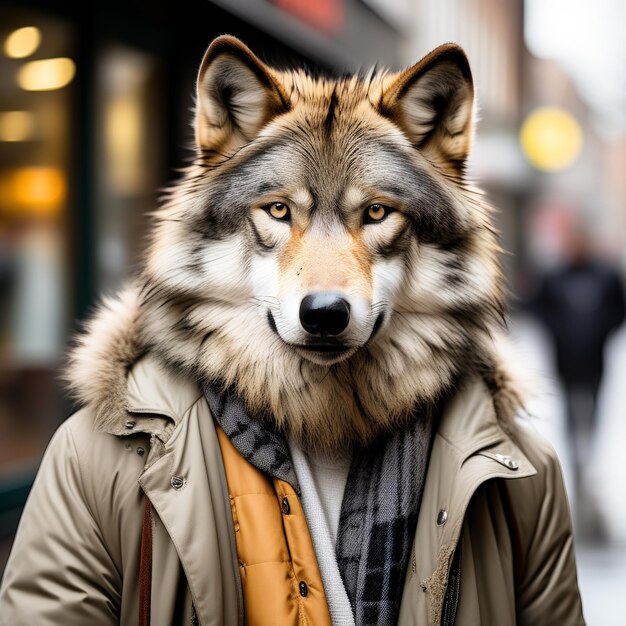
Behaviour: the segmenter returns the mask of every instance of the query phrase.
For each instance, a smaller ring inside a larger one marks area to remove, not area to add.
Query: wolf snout
[[[299,314],[300,323],[306,332],[312,335],[324,337],[329,336],[337,336],[347,328],[350,320],[350,306],[347,300],[335,293],[323,292],[314,292],[304,297],[300,305]]]

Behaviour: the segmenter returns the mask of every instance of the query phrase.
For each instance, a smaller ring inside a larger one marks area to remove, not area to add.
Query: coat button
[[[303,581],[302,580],[299,584],[299,591],[301,596],[303,597],[307,597],[308,593],[308,588],[307,584]]]
[[[134,420],[127,420],[125,423],[125,427],[128,429],[133,429],[136,423],[136,421]]]
[[[448,516],[447,510],[443,509],[438,512],[437,516],[436,521],[437,526],[441,526],[445,524],[447,520]]]
[[[180,489],[184,486],[184,478],[180,476],[172,476],[171,481],[171,486],[175,489],[179,490]]]
[[[519,464],[514,460],[510,457],[505,455],[499,454],[494,454],[495,458],[499,463],[512,470],[516,470],[519,468]]]
[[[290,513],[290,506],[289,501],[287,497],[282,498],[282,509],[285,515],[289,515]]]
[[[136,453],[140,456],[143,456],[145,452],[145,450],[143,447],[139,447],[136,449]]]

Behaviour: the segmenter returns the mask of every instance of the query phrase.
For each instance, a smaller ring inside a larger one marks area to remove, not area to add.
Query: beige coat
[[[219,445],[208,405],[196,385],[173,377],[147,356],[129,373],[126,394],[127,416],[113,423],[108,434],[95,432],[89,405],[62,424],[51,442],[23,514],[0,593],[0,625],[9,626],[137,624],[139,559],[144,491],[154,508],[153,532],[152,625],[192,624],[191,603],[195,606],[200,625],[244,624],[233,527]],[[446,585],[461,583],[455,625],[556,624],[566,626],[584,623],[577,583],[570,517],[558,461],[550,447],[521,425],[511,437],[497,423],[491,397],[481,381],[468,382],[446,409],[435,438],[420,511],[411,566],[407,574],[399,621],[402,626],[440,624]],[[460,580],[447,580],[456,545],[462,546]]]

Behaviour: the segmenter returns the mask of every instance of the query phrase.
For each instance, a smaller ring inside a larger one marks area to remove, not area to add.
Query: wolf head
[[[473,133],[473,85],[468,61],[460,47],[445,44],[408,69],[398,73],[379,71],[337,79],[316,78],[302,71],[280,71],[269,68],[236,38],[224,36],[210,44],[198,75],[195,129],[198,157],[168,194],[159,210],[137,296],[137,327],[143,349],[157,352],[164,361],[201,379],[235,388],[255,414],[267,417],[309,446],[332,447],[363,443],[403,422],[416,404],[433,403],[459,374],[479,371],[495,380],[491,334],[503,315],[503,296],[496,238],[482,197],[465,182],[464,169]]]

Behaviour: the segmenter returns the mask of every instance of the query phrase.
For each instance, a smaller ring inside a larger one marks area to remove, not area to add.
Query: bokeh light
[[[75,73],[75,65],[72,59],[64,57],[32,61],[27,63],[21,67],[18,73],[18,83],[21,88],[28,91],[42,91],[59,89],[64,87],[70,83],[74,77]]]
[[[36,125],[35,115],[29,111],[5,111],[0,113],[0,141],[9,142],[15,142],[26,141],[32,139],[35,133]]]
[[[64,172],[58,168],[45,166],[32,166],[6,170],[0,174],[0,206],[7,212],[14,216],[46,218],[57,216],[63,208],[67,194],[67,181]]]
[[[41,32],[37,27],[31,26],[27,26],[14,31],[5,39],[4,50],[7,57],[14,58],[24,58],[33,54],[39,47],[41,43]]]
[[[576,119],[566,111],[557,107],[542,107],[530,113],[523,122],[520,133],[520,142],[525,155],[529,162],[536,168],[546,172],[550,172],[562,170],[572,165],[581,153],[583,144],[583,134],[580,126]]]

